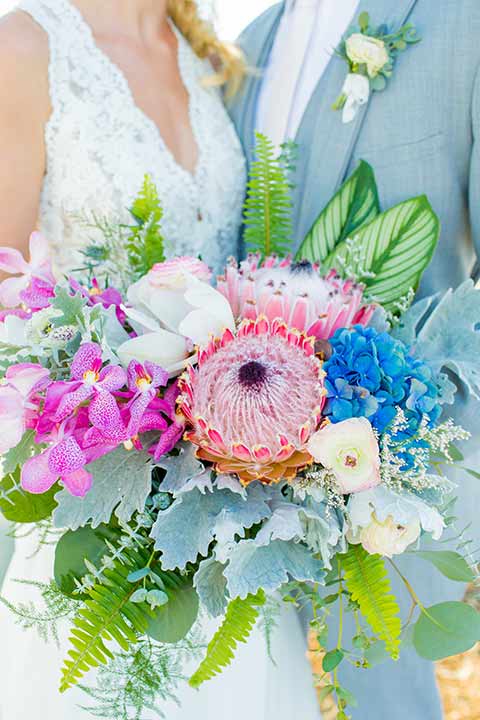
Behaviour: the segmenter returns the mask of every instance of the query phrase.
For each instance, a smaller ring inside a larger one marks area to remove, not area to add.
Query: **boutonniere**
[[[358,27],[352,27],[344,38],[336,53],[347,62],[349,70],[341,94],[333,106],[333,110],[343,110],[342,119],[344,123],[349,123],[354,120],[360,107],[369,101],[371,91],[382,91],[386,88],[388,80],[392,76],[397,55],[412,45],[420,42],[415,27],[410,23],[404,25],[395,32],[390,32],[385,24],[375,28],[370,25],[370,16],[366,11],[359,16]]]

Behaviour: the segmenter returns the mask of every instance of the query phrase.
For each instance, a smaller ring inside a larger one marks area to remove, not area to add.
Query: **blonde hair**
[[[212,60],[217,71],[215,75],[209,78],[207,82],[218,86],[225,85],[227,89],[227,97],[232,97],[239,89],[247,72],[247,64],[241,51],[234,45],[222,42],[216,34],[212,25],[200,17],[196,0],[168,0],[168,8],[169,14],[175,24],[188,41],[196,54],[203,59],[208,58]]]

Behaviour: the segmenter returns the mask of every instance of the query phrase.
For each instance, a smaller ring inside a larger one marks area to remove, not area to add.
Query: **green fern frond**
[[[137,278],[146,274],[154,264],[165,260],[164,245],[164,240],[161,230],[161,223],[163,216],[163,211],[157,189],[150,177],[146,174],[141,191],[131,208],[130,212],[136,224],[131,227],[131,234],[127,242],[127,248],[129,263],[132,271]]]
[[[72,646],[64,663],[60,691],[63,692],[76,683],[92,668],[107,663],[114,655],[105,643],[113,640],[126,652],[137,642],[139,637],[146,633],[151,614],[146,604],[131,603],[131,598],[142,585],[142,580],[132,583],[127,579],[131,573],[150,564],[151,558],[144,548],[136,548],[128,553],[124,553],[122,559],[103,572],[103,582],[95,584],[88,591],[88,597],[74,617],[70,640]]]
[[[277,157],[273,143],[264,135],[257,133],[256,137],[257,141],[255,151],[256,160],[252,163],[244,212],[245,232],[245,242],[248,249],[253,252],[258,252],[264,257],[272,254],[287,255],[291,248],[292,222],[292,203],[290,195],[290,186],[287,169],[283,157]]]
[[[234,652],[239,642],[246,642],[257,620],[259,613],[258,608],[266,603],[266,595],[261,589],[256,595],[249,595],[246,599],[236,598],[228,606],[224,620],[208,646],[206,656],[197,670],[190,679],[189,684],[196,689],[204,682],[211,679],[231,663],[234,657]]]
[[[399,616],[399,607],[396,600],[391,591],[391,587],[383,559],[380,555],[371,555],[360,545],[351,545],[347,554],[340,557],[345,576],[347,588],[351,595],[353,601],[358,603],[360,611],[378,637],[385,642],[386,648],[393,659],[398,659],[399,654],[401,627],[401,620]]]

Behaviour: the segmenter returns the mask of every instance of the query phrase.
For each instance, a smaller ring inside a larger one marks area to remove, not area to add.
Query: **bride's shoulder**
[[[39,100],[45,97],[45,90],[48,86],[49,45],[47,36],[40,26],[28,15],[21,11],[14,11],[0,19],[0,74],[2,80],[0,93],[3,99],[8,96],[10,105],[22,100]]]

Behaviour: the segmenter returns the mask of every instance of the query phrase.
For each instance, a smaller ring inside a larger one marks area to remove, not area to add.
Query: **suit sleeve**
[[[469,207],[473,241],[476,257],[476,265],[474,273],[475,279],[480,279],[480,64],[479,64],[475,78],[472,101],[472,131],[473,139],[470,172],[469,193]]]

